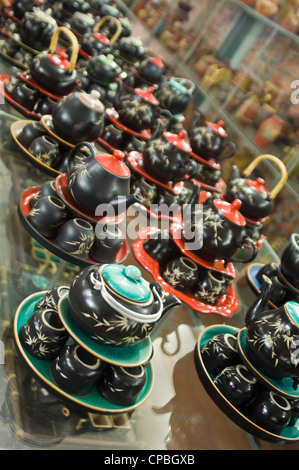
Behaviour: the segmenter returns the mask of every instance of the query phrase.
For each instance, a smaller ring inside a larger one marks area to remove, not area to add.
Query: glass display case
[[[258,291],[252,282],[248,265],[236,264],[236,278],[234,282],[239,308],[231,316],[197,312],[184,303],[164,315],[151,334],[153,379],[152,391],[146,401],[131,411],[124,413],[94,413],[76,406],[61,394],[55,394],[28,365],[19,354],[15,344],[13,322],[18,306],[27,296],[61,285],[69,286],[82,268],[58,256],[44,247],[26,230],[19,217],[18,207],[23,191],[52,179],[26,159],[12,137],[11,124],[25,118],[7,103],[2,102],[0,112],[1,144],[0,148],[1,234],[1,290],[0,294],[1,316],[0,320],[2,363],[0,375],[0,449],[100,450],[110,454],[114,451],[155,450],[187,452],[202,450],[299,450],[298,438],[286,442],[282,439],[268,440],[266,434],[259,438],[244,427],[244,422],[237,422],[230,412],[225,412],[200,379],[195,362],[195,358],[199,336],[206,327],[218,325],[239,329],[245,327],[245,315],[250,305],[256,300]],[[174,72],[197,78],[196,104],[186,111],[186,122],[190,121],[196,108],[202,109],[207,119],[225,118],[231,140],[238,139],[239,145],[236,160],[239,167],[246,166],[260,151],[228,108],[228,94],[220,95],[225,87],[230,87],[231,97],[238,90],[242,90],[237,80],[217,86],[209,88],[199,78],[192,65],[198,62],[185,44],[180,44],[183,59],[179,65],[175,51],[168,49],[164,38],[174,33],[165,29],[166,13],[173,3],[145,2],[141,4],[147,13],[149,4],[156,10],[154,20],[145,29],[140,20],[152,17],[138,9],[142,2],[132,2],[121,6],[131,19],[135,36],[140,35],[154,53],[162,55]],[[262,244],[255,262],[261,265],[279,261],[279,254],[289,239],[290,233],[297,230],[298,195],[292,179],[280,193],[267,235],[269,239]],[[239,6],[239,2],[196,2],[196,20],[204,20],[207,29],[215,24],[213,15],[223,14],[228,24],[221,40],[227,35],[235,16],[248,10],[246,6]],[[137,261],[132,248],[133,240],[129,241],[129,252],[124,265],[138,265],[144,278],[151,282],[153,276]],[[15,75],[18,71],[14,65],[0,58],[0,73]],[[196,48],[201,46],[198,31],[190,27],[190,35],[183,37]],[[185,24],[195,18],[183,9]],[[273,179],[273,167],[267,166],[269,180]],[[182,10],[173,12],[181,22]],[[223,170],[229,175],[231,160]],[[265,20],[271,28],[275,30],[273,21]],[[208,33],[201,28],[202,37],[209,37]],[[264,30],[258,28],[258,37],[262,37]],[[230,8],[223,10],[223,4],[228,4]],[[230,47],[228,42],[221,52]],[[277,28],[281,34],[281,26],[277,24]]]

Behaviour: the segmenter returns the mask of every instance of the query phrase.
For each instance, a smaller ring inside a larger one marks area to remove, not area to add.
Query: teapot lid
[[[240,208],[242,204],[242,200],[236,199],[231,203],[224,201],[220,199],[215,199],[214,204],[218,211],[226,218],[235,224],[240,226],[244,226],[246,225],[246,221],[242,214],[239,211]]]
[[[156,56],[158,57],[152,57],[149,59],[150,61],[151,62],[158,67],[163,68],[164,68],[164,64],[162,60],[162,57],[160,56]]]
[[[299,303],[298,303],[294,301],[289,301],[285,303],[285,308],[287,312],[290,316],[293,321],[299,325]]]
[[[191,152],[191,147],[189,143],[188,139],[186,139],[187,133],[187,131],[183,129],[177,134],[173,134],[169,132],[164,132],[163,135],[165,139],[172,143],[172,144],[181,150],[185,151],[186,152]]]
[[[120,264],[108,264],[103,266],[101,272],[102,276],[106,283],[114,292],[127,300],[140,303],[148,302],[152,296],[152,292],[143,279],[140,269],[136,266],[132,265],[124,266]]]
[[[70,65],[70,63],[68,59],[68,55],[65,50],[66,49],[58,48],[55,55],[55,53],[50,53],[48,54],[48,58],[56,65],[62,68],[69,69]]]
[[[100,165],[110,172],[117,176],[126,178],[130,176],[130,170],[124,162],[125,155],[122,151],[118,150],[114,150],[113,154],[100,154],[102,153],[97,154],[96,158]]]
[[[110,42],[108,38],[106,33],[104,32],[95,32],[91,35],[100,42],[104,44],[110,44]]]
[[[97,90],[92,90],[91,93],[82,92],[78,92],[77,95],[83,104],[84,104],[90,108],[94,109],[96,111],[104,112],[105,108],[102,102],[99,100],[100,94]]]
[[[148,87],[147,89],[143,89],[137,88],[134,89],[134,92],[138,95],[145,101],[153,105],[158,106],[159,104],[159,102],[153,94],[154,90],[154,88],[152,87]]]
[[[106,54],[101,54],[97,56],[96,56],[95,60],[100,62],[107,66],[111,69],[115,69],[119,68],[118,64],[114,61],[114,57],[112,54],[104,55]]]
[[[264,187],[265,181],[265,180],[259,177],[255,180],[251,180],[253,179],[246,178],[245,181],[248,185],[254,188],[260,193],[269,194],[269,192],[265,186]]]
[[[221,137],[227,137],[227,134],[223,127],[224,123],[224,121],[223,120],[219,120],[218,123],[214,123],[207,121],[206,123],[208,127],[209,127],[216,133]]]

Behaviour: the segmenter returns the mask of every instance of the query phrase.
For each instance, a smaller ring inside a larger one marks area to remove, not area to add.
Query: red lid
[[[214,204],[218,211],[225,217],[235,224],[240,226],[244,226],[246,225],[246,221],[242,214],[239,211],[240,208],[242,204],[242,201],[238,199],[235,200],[231,203],[224,201],[220,199],[215,199]]]
[[[258,177],[257,180],[252,180],[248,178],[245,179],[246,183],[250,186],[254,187],[258,192],[266,194],[269,194],[269,192],[265,186],[264,187],[265,182],[263,178]]]
[[[95,33],[97,32],[93,33],[93,37],[99,41],[105,44],[109,44],[110,42],[108,38],[106,33],[105,32],[99,33]]]
[[[125,155],[122,151],[118,150],[114,150],[113,154],[102,154],[100,153],[96,155],[97,160],[101,165],[103,167],[110,172],[120,177],[126,178],[130,176],[130,170],[124,162]]]
[[[70,65],[70,63],[68,59],[68,56],[65,50],[60,48],[61,49],[57,49],[57,54],[51,54],[53,53],[48,54],[48,58],[56,65],[62,67],[66,69],[68,69]]]
[[[157,100],[153,94],[154,90],[154,88],[153,87],[149,87],[146,89],[135,88],[134,91],[137,94],[144,100],[156,106],[160,105],[159,104],[159,101]]]
[[[177,134],[173,134],[169,132],[164,132],[163,135],[166,139],[167,140],[173,144],[173,145],[186,152],[191,152],[192,150],[188,139],[186,139],[187,134],[187,130],[182,130]]]
[[[162,57],[160,56],[156,56],[158,57],[153,57],[149,60],[152,62],[157,66],[161,68],[164,68],[164,63],[163,65]]]
[[[224,123],[224,121],[220,120],[219,119],[218,123],[214,123],[207,121],[206,123],[208,127],[209,127],[216,133],[220,136],[223,137],[227,137],[227,134],[223,127]]]

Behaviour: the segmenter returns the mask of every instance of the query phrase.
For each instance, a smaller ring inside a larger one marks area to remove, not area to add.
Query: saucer
[[[50,176],[56,176],[60,174],[59,171],[49,166],[42,162],[32,154],[30,153],[28,149],[23,146],[19,141],[18,138],[27,124],[34,121],[28,120],[19,120],[12,123],[10,128],[12,137],[14,141],[21,151],[26,160],[30,162],[32,165]]]
[[[200,313],[211,314],[218,314],[225,317],[230,317],[239,307],[235,289],[233,285],[229,288],[226,294],[221,297],[216,305],[210,305],[201,301],[191,293],[185,294],[175,289],[164,280],[160,273],[160,264],[150,256],[145,250],[143,246],[144,242],[158,229],[147,227],[146,228],[138,232],[139,238],[132,246],[132,250],[134,255],[138,261],[153,277],[155,281],[160,283],[164,290],[170,294],[174,295],[194,310]]]
[[[107,345],[91,338],[82,331],[74,320],[69,307],[68,294],[61,296],[58,306],[58,311],[61,321],[68,332],[73,339],[92,354],[109,363],[125,367],[132,367],[145,364],[149,361],[153,353],[153,349],[151,341],[149,337],[139,342],[129,346],[119,346]]]
[[[115,125],[124,131],[130,134],[148,141],[151,137],[151,131],[148,129],[144,130],[140,132],[133,131],[133,130],[127,127],[120,122],[118,118],[118,113],[112,108],[107,108],[106,111],[106,115],[114,125]]]
[[[99,217],[87,215],[75,206],[69,195],[67,184],[67,173],[64,173],[56,177],[55,182],[57,192],[59,196],[70,211],[77,216],[86,220],[94,224],[100,222],[105,223],[109,223],[118,224],[122,222],[124,218],[124,213],[120,214],[113,218],[111,218],[100,216]]]
[[[76,396],[69,394],[56,385],[51,376],[50,371],[50,366],[52,361],[37,359],[25,350],[22,345],[19,338],[19,330],[33,314],[36,303],[44,296],[45,292],[39,292],[31,295],[23,300],[17,309],[14,319],[14,337],[16,346],[20,354],[37,378],[45,386],[52,392],[57,393],[60,397],[77,406],[87,411],[95,413],[102,413],[106,414],[123,413],[133,410],[142,404],[149,396],[153,388],[153,368],[150,362],[145,368],[146,374],[146,383],[143,389],[138,396],[134,404],[129,406],[120,406],[108,401],[98,391],[94,386],[90,393],[82,397]]]
[[[231,278],[235,279],[235,270],[232,262],[228,263],[226,267],[223,260],[219,259],[212,261],[208,261],[203,259],[196,255],[194,251],[186,249],[185,246],[184,239],[181,233],[182,231],[182,226],[178,224],[172,224],[170,228],[170,232],[172,235],[174,241],[184,255],[191,259],[196,263],[202,266],[207,269],[219,272]]]
[[[25,117],[35,120],[39,120],[41,119],[41,115],[32,111],[30,111],[25,108],[17,102],[6,92],[5,87],[5,83],[12,77],[9,75],[5,74],[1,74],[0,77],[0,85],[3,84],[0,87],[0,93],[11,106],[21,114]]]
[[[222,394],[213,381],[214,376],[208,372],[201,355],[201,347],[215,335],[223,333],[229,333],[234,334],[238,332],[238,329],[227,325],[213,325],[204,329],[200,334],[194,349],[194,359],[197,372],[200,380],[202,384],[209,396],[220,409],[224,413],[236,424],[245,431],[261,439],[271,442],[283,444],[293,443],[299,440],[299,431],[296,426],[286,426],[279,435],[266,430],[255,423],[245,416],[242,412],[229,402],[229,400]]]
[[[66,146],[72,148],[76,145],[69,142],[66,141],[55,133],[52,121],[52,115],[44,115],[40,117],[41,122],[48,132],[51,135],[62,144]]]
[[[238,344],[238,348],[241,358],[243,362],[251,371],[256,378],[260,382],[268,389],[275,391],[280,394],[284,395],[286,398],[297,399],[299,398],[299,388],[296,392],[293,387],[293,380],[287,377],[283,377],[279,379],[272,378],[259,371],[256,367],[251,361],[248,354],[248,349],[246,337],[247,333],[247,328],[242,328],[238,334],[237,340]]]
[[[218,172],[221,168],[220,164],[215,160],[213,159],[206,160],[201,157],[193,152],[191,150],[190,156],[199,163],[202,164],[207,167],[214,170],[218,170]]]
[[[26,72],[21,73],[17,73],[17,78],[18,78],[25,83],[32,87],[38,91],[43,95],[47,96],[55,101],[59,101],[63,99],[65,97],[63,96],[56,95],[48,91],[40,86],[31,76],[28,70],[24,71]]]
[[[27,219],[27,215],[28,215],[31,209],[29,204],[30,198],[38,192],[39,187],[31,187],[23,192],[20,199],[18,206],[18,212],[20,219],[28,233],[45,248],[53,254],[66,261],[76,266],[85,267],[96,264],[101,264],[91,258],[83,259],[69,253],[65,251],[58,246],[54,244],[52,240],[47,238],[42,235],[31,225]],[[119,264],[123,262],[127,257],[129,252],[129,248],[126,239],[124,239],[124,242],[117,255],[114,263]]]
[[[264,267],[264,264],[258,263],[253,263],[248,266],[246,271],[246,275],[248,282],[257,295],[259,295],[261,291],[261,283],[257,280],[257,275],[261,268]],[[275,306],[271,301],[268,301],[269,305],[274,308],[277,308],[276,304]]]

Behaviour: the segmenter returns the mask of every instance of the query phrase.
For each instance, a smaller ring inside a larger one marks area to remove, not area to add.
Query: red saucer
[[[212,159],[206,160],[201,157],[193,152],[191,152],[191,157],[193,158],[200,163],[214,170],[220,170],[221,166],[220,165],[216,160]]]
[[[41,94],[46,95],[52,99],[56,101],[60,101],[65,97],[53,94],[40,86],[37,82],[34,81],[30,74],[28,70],[21,73],[17,73],[17,77],[24,82],[39,91]]]
[[[149,140],[151,137],[151,131],[148,129],[144,130],[140,132],[136,132],[122,124],[118,119],[118,113],[112,108],[107,108],[106,110],[106,114],[108,118],[109,118],[111,122],[120,128],[124,131],[137,137],[141,138],[145,140]]]
[[[19,112],[24,116],[34,120],[40,120],[41,116],[41,115],[36,113],[32,111],[30,111],[25,108],[17,102],[6,92],[5,87],[5,83],[12,77],[9,75],[5,74],[1,74],[0,77],[0,81],[4,85],[0,86],[0,94],[2,94],[7,102]]]
[[[92,223],[96,223],[100,222],[105,223],[118,224],[122,222],[124,218],[124,213],[120,214],[114,218],[102,217],[91,216],[87,215],[78,209],[74,204],[70,197],[67,186],[67,173],[63,173],[56,177],[55,182],[57,192],[59,196],[63,201],[70,211],[78,216],[87,220]]]
[[[71,263],[79,266],[84,267],[95,264],[102,264],[90,258],[83,259],[70,254],[63,250],[53,243],[52,239],[47,238],[40,234],[28,221],[27,216],[31,210],[30,205],[30,200],[38,191],[40,187],[36,186],[37,187],[31,187],[24,191],[21,196],[18,207],[18,212],[21,220],[26,229],[30,234],[34,238],[49,251],[62,259]],[[115,259],[114,263],[119,264],[124,262],[127,257],[129,253],[129,247],[126,239],[124,239],[124,242],[117,255]]]
[[[185,248],[184,238],[181,233],[182,231],[182,226],[179,224],[172,224],[170,228],[170,232],[173,237],[174,241],[184,255],[191,259],[196,263],[202,266],[207,269],[219,272],[231,278],[235,279],[235,270],[232,262],[228,263],[226,267],[222,259],[217,259],[213,261],[208,261],[203,259],[196,255],[196,253],[192,251]]]
[[[218,314],[225,317],[230,317],[239,307],[235,289],[233,285],[230,287],[227,293],[221,297],[216,305],[212,305],[206,304],[198,299],[191,293],[185,294],[176,290],[164,280],[160,273],[160,267],[158,262],[149,256],[143,247],[144,243],[156,229],[148,227],[138,233],[142,236],[132,245],[132,249],[135,256],[138,261],[153,277],[155,281],[160,283],[164,290],[174,295],[194,310],[200,313],[211,314]]]

